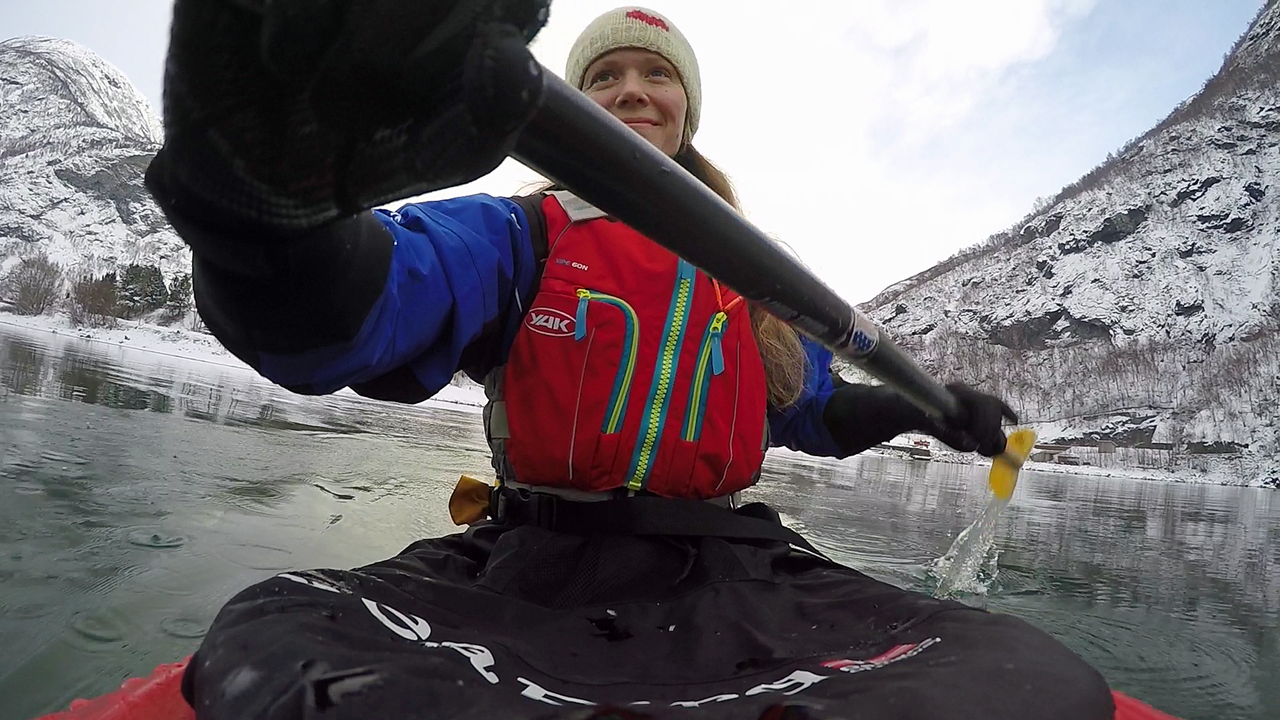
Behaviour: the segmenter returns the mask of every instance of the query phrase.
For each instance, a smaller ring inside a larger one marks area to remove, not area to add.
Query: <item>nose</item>
[[[615,103],[618,107],[629,107],[638,106],[643,107],[649,105],[650,101],[641,77],[635,72],[627,72],[622,78],[619,90]]]

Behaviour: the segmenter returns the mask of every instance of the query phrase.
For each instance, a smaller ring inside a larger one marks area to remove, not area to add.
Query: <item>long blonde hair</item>
[[[764,366],[768,403],[775,408],[784,408],[793,404],[798,400],[803,389],[807,359],[798,335],[794,329],[753,303],[748,303],[751,325]],[[742,210],[737,195],[728,176],[690,144],[686,143],[673,159],[738,211]]]

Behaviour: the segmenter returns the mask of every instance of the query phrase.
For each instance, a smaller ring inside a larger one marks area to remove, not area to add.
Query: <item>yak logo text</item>
[[[531,309],[527,315],[526,326],[534,332],[545,335],[555,337],[573,336],[575,329],[575,317],[562,311],[550,308],[540,307]]]

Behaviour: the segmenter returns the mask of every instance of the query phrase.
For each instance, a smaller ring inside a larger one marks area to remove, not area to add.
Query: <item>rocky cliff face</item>
[[[1173,111],[1168,118],[1012,228],[923,273],[886,289],[864,308],[936,372],[1002,390],[1051,438],[1088,442],[1109,436],[1127,442],[1272,458],[1262,474],[1280,474],[1275,460],[1280,372],[1280,0],[1270,0],[1203,90]]]
[[[130,263],[157,265],[167,277],[190,269],[190,254],[145,190],[142,181],[145,168],[161,143],[161,124],[147,102],[122,73],[86,49],[69,41],[38,37],[21,37],[0,42],[0,270],[39,250],[64,267],[70,276],[102,273]]]

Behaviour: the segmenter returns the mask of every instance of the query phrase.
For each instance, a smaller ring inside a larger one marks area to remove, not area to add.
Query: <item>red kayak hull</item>
[[[91,700],[78,699],[72,702],[68,710],[44,716],[38,720],[194,720],[195,714],[180,693],[181,679],[189,658],[176,663],[160,665],[149,677],[127,679],[118,690]]]
[[[1114,720],[1178,720],[1178,718],[1162,712],[1151,707],[1142,702],[1129,697],[1117,691],[1113,691],[1113,697],[1115,705]]]

